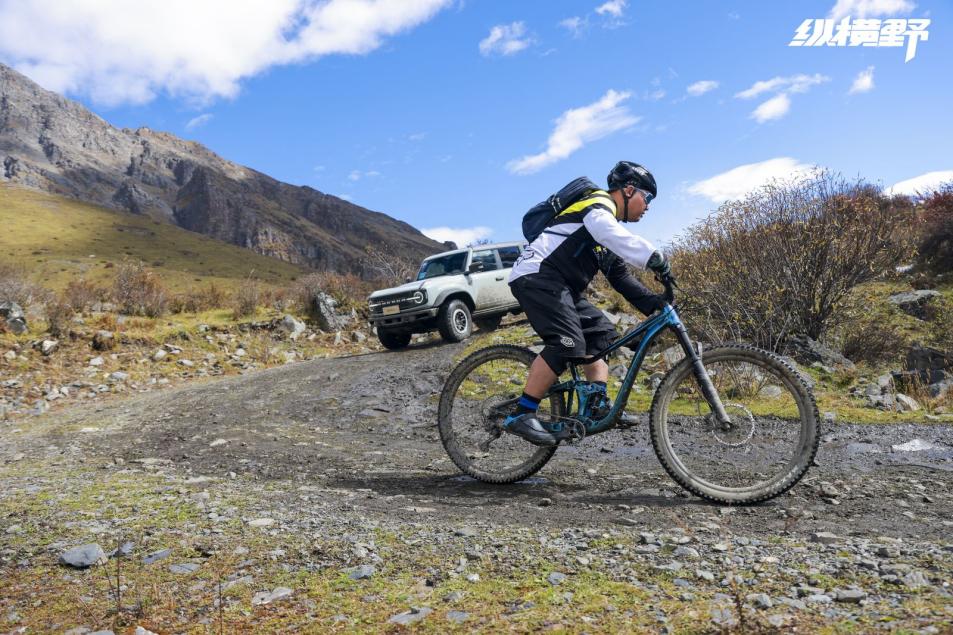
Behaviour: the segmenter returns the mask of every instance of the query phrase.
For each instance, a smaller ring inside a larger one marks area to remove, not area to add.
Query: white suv
[[[522,241],[477,246],[440,253],[426,258],[422,263],[415,280],[403,285],[374,292],[368,297],[370,321],[376,328],[381,343],[388,349],[401,349],[408,345],[412,334],[438,330],[445,341],[454,342],[465,340],[471,333],[473,321],[482,329],[496,329],[505,313],[520,313],[519,304],[511,293],[508,284],[510,271],[525,245]]]

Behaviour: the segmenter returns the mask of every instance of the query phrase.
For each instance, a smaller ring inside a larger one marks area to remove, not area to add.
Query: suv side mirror
[[[484,263],[480,262],[472,262],[469,267],[468,272],[469,273],[482,272],[484,269]]]

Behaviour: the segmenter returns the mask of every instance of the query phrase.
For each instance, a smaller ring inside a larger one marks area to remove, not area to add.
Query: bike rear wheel
[[[655,394],[650,417],[651,437],[655,451],[666,471],[685,489],[705,499],[727,504],[752,504],[771,499],[788,490],[800,480],[812,463],[818,447],[820,433],[817,407],[810,388],[794,367],[777,355],[753,347],[736,345],[714,348],[704,352],[703,363],[732,423],[728,431],[716,420],[698,385],[690,359],[685,358],[666,375]]]
[[[450,374],[441,393],[438,415],[438,428],[443,445],[455,465],[466,474],[481,481],[499,484],[510,483],[527,478],[543,467],[555,453],[557,447],[539,447],[502,430],[503,421],[513,410],[522,392],[530,366],[537,355],[524,348],[508,345],[498,345],[482,349],[465,358]],[[563,416],[565,408],[562,395],[554,395],[543,400],[540,405],[540,415]]]

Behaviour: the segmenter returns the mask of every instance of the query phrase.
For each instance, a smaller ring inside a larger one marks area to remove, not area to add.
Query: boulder
[[[92,345],[95,350],[101,351],[110,350],[115,347],[116,343],[115,337],[112,332],[104,330],[100,330],[93,336]]]
[[[852,361],[821,343],[809,337],[801,335],[794,335],[787,340],[787,347],[790,354],[798,363],[808,366],[816,362],[830,367],[842,366],[849,369],[853,369],[854,365]]]
[[[288,334],[288,337],[292,340],[296,340],[306,329],[306,325],[289,314],[285,314],[278,325],[279,329]]]
[[[322,291],[318,291],[312,298],[312,311],[321,330],[327,332],[332,332],[344,329],[352,321],[352,316],[348,315],[344,315],[337,312],[337,301],[330,295]]]
[[[933,290],[918,290],[908,292],[900,293],[889,296],[888,301],[904,312],[918,319],[923,320],[929,319],[929,313],[928,306],[936,297],[940,296],[940,292]]]
[[[59,560],[60,564],[76,568],[86,568],[107,561],[105,553],[98,544],[93,543],[72,548],[61,554]]]
[[[953,370],[953,354],[930,347],[919,344],[915,344],[907,351],[906,362],[907,370],[923,373],[923,371],[944,370]]]
[[[44,356],[48,356],[52,354],[56,349],[59,343],[57,340],[45,340],[41,342],[40,347],[41,352]]]
[[[922,408],[916,400],[902,393],[897,393],[895,396],[896,404],[898,412],[905,412],[909,411],[911,412],[918,411]]]
[[[0,318],[3,318],[7,329],[13,333],[18,335],[28,331],[27,323],[22,308],[17,303],[10,301],[0,302]]]

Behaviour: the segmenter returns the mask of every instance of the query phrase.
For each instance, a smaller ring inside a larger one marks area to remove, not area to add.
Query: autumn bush
[[[78,278],[70,281],[64,290],[61,299],[76,311],[82,312],[102,298],[105,294],[105,290],[98,287],[90,281],[84,278]]]
[[[234,320],[254,315],[260,303],[262,293],[261,288],[257,280],[250,276],[238,287],[233,297],[232,307]]]
[[[205,286],[190,288],[184,292],[176,294],[170,299],[169,308],[172,313],[196,313],[213,309],[228,307],[230,300],[229,295],[223,287],[212,282]]]
[[[848,181],[829,172],[815,172],[807,176],[762,187],[741,200],[725,202],[715,213],[693,226],[673,244],[670,252],[680,287],[679,304],[692,322],[692,328],[708,341],[748,341],[767,349],[782,350],[788,337],[796,333],[819,339],[829,327],[835,311],[853,288],[895,267],[912,249],[913,204],[906,197],[885,197],[879,190],[860,181]]]
[[[44,304],[52,298],[51,293],[46,289],[30,281],[26,270],[22,267],[17,265],[0,263],[0,302],[11,301],[16,303],[25,309],[31,306]]]
[[[47,329],[50,335],[54,337],[60,337],[68,334],[70,322],[76,313],[76,309],[66,298],[61,296],[47,303],[45,311],[46,315]]]
[[[112,297],[122,313],[129,315],[143,315],[149,317],[158,317],[167,312],[169,295],[157,275],[140,261],[124,261],[118,266],[112,288]]]
[[[918,228],[919,234],[917,254],[917,264],[919,269],[927,273],[935,275],[953,272],[953,182],[949,182],[921,198]]]
[[[300,310],[310,313],[314,311],[314,299],[320,291],[328,294],[337,301],[339,310],[346,311],[353,309],[361,311],[366,310],[366,297],[377,288],[386,283],[372,283],[349,274],[342,274],[324,271],[311,273],[297,280],[290,290],[295,304]]]

